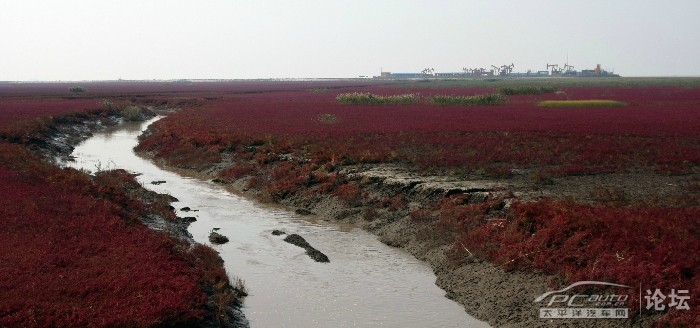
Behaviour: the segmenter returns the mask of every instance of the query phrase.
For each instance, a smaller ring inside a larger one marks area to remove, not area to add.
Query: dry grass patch
[[[613,100],[549,100],[545,101],[538,102],[538,106],[543,107],[611,107],[624,106],[628,105],[624,102]]]

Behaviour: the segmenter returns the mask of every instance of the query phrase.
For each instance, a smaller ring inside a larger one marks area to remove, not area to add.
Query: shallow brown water
[[[79,145],[73,153],[77,160],[69,166],[90,170],[119,168],[142,174],[137,178],[147,188],[158,192],[171,194],[181,201],[173,204],[176,208],[189,207],[199,212],[179,213],[180,216],[194,216],[198,219],[188,228],[197,242],[209,244],[207,237],[210,230],[216,227],[232,241],[226,244],[214,247],[223,257],[228,273],[243,278],[250,293],[245,302],[244,311],[252,327],[489,327],[486,323],[479,321],[468,315],[460,305],[444,297],[445,293],[434,284],[435,277],[430,268],[406,252],[384,245],[373,235],[352,226],[329,223],[320,218],[304,218],[283,208],[262,205],[231,193],[219,185],[195,178],[185,177],[158,167],[149,161],[135,155],[131,149],[137,144],[137,137],[153,120],[142,123],[128,123],[116,129],[98,134]],[[301,235],[313,246],[327,255],[331,262],[327,264],[313,262],[300,248],[283,241],[283,236],[271,236],[273,228]],[[149,182],[164,179],[164,184],[154,185]]]

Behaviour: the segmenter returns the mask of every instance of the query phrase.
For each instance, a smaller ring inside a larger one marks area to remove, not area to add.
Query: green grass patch
[[[500,87],[499,92],[506,95],[535,95],[547,93],[553,93],[559,90],[557,87],[551,86],[520,86],[514,87],[510,86]]]
[[[612,100],[548,100],[546,101],[542,101],[538,103],[538,106],[543,107],[611,107],[624,106],[628,104],[620,101]]]
[[[349,93],[339,94],[336,98],[337,101],[342,104],[361,105],[402,105],[415,104],[420,102],[420,96],[417,94],[405,94],[385,96],[376,95],[371,93],[366,93],[355,92]]]
[[[337,117],[335,115],[331,114],[323,114],[318,117],[321,122],[330,124],[335,122],[337,119]]]
[[[442,105],[465,106],[495,105],[504,103],[508,100],[503,94],[497,93],[491,94],[484,94],[472,96],[461,96],[439,95],[432,96],[429,101],[434,104]]]
[[[81,87],[73,87],[69,89],[69,90],[74,93],[84,93],[88,91],[85,88]]]

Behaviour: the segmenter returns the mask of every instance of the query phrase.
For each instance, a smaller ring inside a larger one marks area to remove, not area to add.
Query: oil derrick
[[[508,65],[503,65],[500,67],[500,71],[499,75],[500,75],[504,76],[509,74],[512,73],[514,66],[513,62],[512,64]]]
[[[483,76],[488,74],[485,68],[474,68],[473,71],[474,74],[478,76]]]
[[[567,62],[564,66],[563,71],[564,74],[569,75],[575,75],[576,73],[575,69],[574,71],[574,66],[570,65]]]
[[[551,71],[551,75],[561,75],[564,69],[563,68],[559,68],[559,65],[557,64],[547,64],[547,70],[549,70]]]
[[[485,68],[471,68],[463,67],[462,70],[466,76],[480,77],[481,76],[487,75],[487,72]]]

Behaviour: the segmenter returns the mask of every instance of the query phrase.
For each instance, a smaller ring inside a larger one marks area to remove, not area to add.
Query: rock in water
[[[306,249],[306,254],[315,261],[317,262],[324,263],[329,263],[330,261],[328,257],[324,254],[316,249],[312,247]]]
[[[304,239],[304,238],[297,234],[291,234],[284,238],[284,241],[302,248],[307,248],[312,246]]]
[[[183,217],[182,220],[186,222],[195,222],[197,221],[196,217],[193,217],[189,216],[187,217]]]
[[[297,246],[305,249],[307,255],[315,261],[322,263],[330,263],[329,258],[324,254],[310,245],[305,239],[297,234],[292,234],[285,237],[284,241]]]
[[[229,240],[227,237],[216,232],[212,231],[209,236],[209,241],[214,244],[223,244],[228,242]]]

